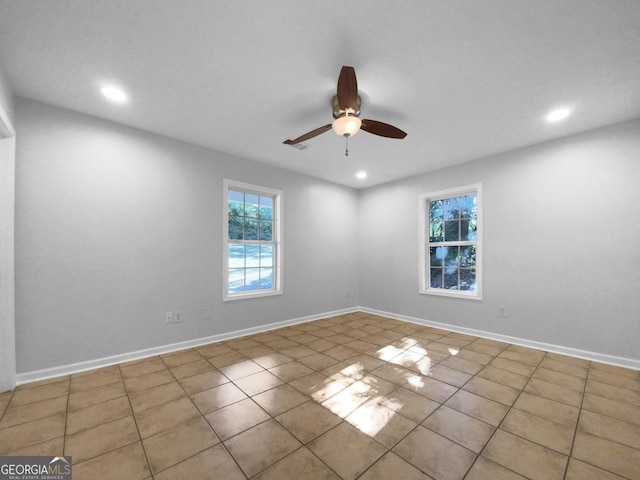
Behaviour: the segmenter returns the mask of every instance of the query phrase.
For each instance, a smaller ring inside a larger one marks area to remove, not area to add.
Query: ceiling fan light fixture
[[[362,122],[359,118],[349,114],[350,113],[346,113],[333,121],[332,127],[336,134],[340,136],[352,136],[356,134],[359,130],[362,124]]]

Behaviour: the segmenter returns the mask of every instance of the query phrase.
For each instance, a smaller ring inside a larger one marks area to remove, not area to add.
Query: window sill
[[[245,300],[255,298],[260,298],[272,296],[282,295],[283,292],[281,291],[266,291],[250,292],[246,293],[246,292],[235,294],[228,294],[223,297],[223,301],[228,301]]]

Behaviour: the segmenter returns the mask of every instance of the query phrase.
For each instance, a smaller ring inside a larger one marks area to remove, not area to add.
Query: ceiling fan
[[[332,128],[339,135],[347,138],[347,149],[344,155],[348,155],[348,138],[354,135],[361,129],[372,134],[389,138],[402,139],[408,134],[398,128],[379,121],[359,118],[360,113],[361,99],[358,93],[357,81],[354,68],[349,66],[343,66],[338,79],[337,90],[337,95],[333,97],[332,102],[334,122],[328,124],[311,131],[292,140],[288,139],[282,143],[289,145],[294,145],[324,133]]]

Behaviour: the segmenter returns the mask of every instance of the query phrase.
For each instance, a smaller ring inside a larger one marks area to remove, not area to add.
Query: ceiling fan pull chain
[[[349,155],[348,150],[348,141],[349,135],[347,134],[345,134],[346,141],[345,156],[348,156]]]

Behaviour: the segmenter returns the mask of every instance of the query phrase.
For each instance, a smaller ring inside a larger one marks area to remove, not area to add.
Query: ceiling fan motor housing
[[[337,95],[332,98],[332,105],[333,117],[337,119],[338,118],[344,116],[346,112],[346,110],[340,108]],[[361,100],[360,96],[357,96],[356,106],[356,110],[352,112],[350,110],[349,114],[358,117],[362,111],[360,110],[361,104]]]

